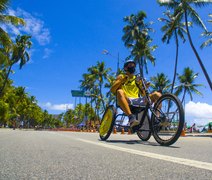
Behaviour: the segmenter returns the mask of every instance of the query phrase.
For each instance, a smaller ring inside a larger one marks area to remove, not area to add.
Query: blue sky
[[[121,38],[123,34],[122,29],[126,25],[123,21],[123,17],[136,13],[141,10],[145,11],[147,15],[146,22],[153,21],[154,23],[152,27],[155,29],[155,33],[151,35],[153,39],[153,43],[159,46],[153,55],[157,58],[155,67],[148,63],[149,72],[146,79],[159,73],[164,72],[170,79],[172,78],[173,64],[175,56],[175,46],[173,41],[168,45],[161,42],[162,33],[160,29],[163,24],[156,19],[163,16],[164,8],[159,7],[155,0],[79,0],[75,1],[71,0],[52,1],[48,0],[20,0],[18,1],[12,1],[9,13],[22,17],[26,20],[26,27],[13,28],[9,27],[4,27],[13,34],[24,33],[33,35],[33,46],[30,51],[31,59],[29,63],[20,70],[15,66],[15,73],[11,76],[16,86],[25,86],[27,91],[32,95],[36,96],[39,104],[43,109],[47,109],[51,113],[57,114],[65,111],[66,107],[73,108],[75,101],[71,96],[71,90],[79,89],[79,80],[82,79],[82,74],[86,72],[89,66],[96,65],[97,61],[104,61],[115,73],[117,64],[116,57],[119,52],[120,59],[124,59],[129,55],[129,51],[125,48]],[[206,86],[198,89],[203,93],[203,97],[199,96],[194,96],[193,102],[186,101],[186,116],[189,121],[198,122],[212,121],[212,94],[198,63],[187,41],[185,44],[180,43],[178,72],[181,73],[184,67],[189,67],[200,74],[196,82]],[[208,47],[203,50],[199,49],[200,44],[205,40],[200,36],[201,30],[195,26],[191,31],[196,46],[211,79],[212,79],[212,61],[211,47]],[[211,32],[211,24],[207,23],[209,13],[211,13],[211,5],[201,10],[197,10]],[[102,54],[103,49],[107,49],[114,57],[108,56]]]

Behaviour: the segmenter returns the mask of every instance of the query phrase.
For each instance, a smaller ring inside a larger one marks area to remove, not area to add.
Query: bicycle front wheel
[[[168,146],[176,142],[180,136],[184,126],[184,111],[182,105],[180,101],[175,95],[171,94],[163,94],[158,100],[154,106],[154,113],[152,113],[151,121],[152,125],[153,135],[155,139],[159,144],[163,145]]]
[[[108,139],[113,129],[113,127],[114,125],[116,112],[114,106],[112,105],[110,106],[108,106],[102,118],[99,130],[99,133],[100,139],[104,141]]]

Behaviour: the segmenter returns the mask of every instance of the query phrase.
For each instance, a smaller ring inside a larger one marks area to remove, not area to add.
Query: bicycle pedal
[[[140,128],[140,125],[138,125],[131,128],[132,133],[133,133],[137,132]]]

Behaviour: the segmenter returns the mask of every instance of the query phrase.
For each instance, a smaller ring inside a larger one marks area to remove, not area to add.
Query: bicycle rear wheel
[[[159,98],[154,107],[154,111],[156,115],[156,116],[152,113],[151,121],[152,125],[153,135],[155,139],[159,144],[163,145],[168,146],[176,142],[180,136],[181,133],[184,126],[184,111],[182,105],[180,101],[175,95],[171,94],[164,94]]]
[[[102,118],[99,130],[99,133],[100,139],[104,141],[108,139],[113,129],[113,127],[114,125],[116,112],[114,106],[112,105],[110,106],[108,106]]]
[[[149,114],[147,114],[144,120],[143,124],[139,130],[137,132],[137,136],[143,141],[148,141],[150,139],[151,135],[149,120],[150,116],[149,118]],[[139,117],[138,117],[140,120],[144,112],[140,112],[142,113],[139,113]]]

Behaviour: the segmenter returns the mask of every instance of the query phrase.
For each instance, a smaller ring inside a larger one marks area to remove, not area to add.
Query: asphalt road
[[[135,135],[129,135],[113,134],[106,143],[99,140],[98,133],[61,132],[45,131],[36,131],[16,130],[0,129],[0,180],[9,179],[9,180],[18,179],[66,179],[105,180],[117,179],[126,180],[149,179],[153,180],[156,179],[191,179],[212,180],[212,137],[181,137],[173,146],[167,147],[159,146],[152,137],[148,142],[143,142]]]

